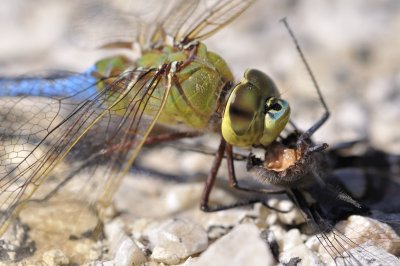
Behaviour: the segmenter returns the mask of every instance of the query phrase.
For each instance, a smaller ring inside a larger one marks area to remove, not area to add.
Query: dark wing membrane
[[[98,188],[108,190],[102,194],[111,195],[117,186],[123,174],[121,171],[126,171],[136,156],[147,135],[151,130],[164,104],[169,91],[167,77],[158,70],[143,70],[127,72],[119,76],[93,84],[82,91],[91,92],[84,95],[91,95],[86,99],[77,100],[76,94],[54,97],[25,96],[15,97],[1,97],[2,105],[0,116],[1,121],[0,126],[0,208],[1,214],[0,219],[1,233],[5,230],[12,216],[17,214],[22,207],[31,197],[40,186],[58,167],[65,157],[79,159],[86,158],[85,163],[102,164],[101,160],[94,160],[108,154],[108,172],[103,178],[104,186]],[[148,122],[143,122],[144,110],[148,107],[149,99],[152,99],[152,104],[160,107],[157,111],[149,115]],[[44,80],[40,85],[45,86],[61,87],[64,81]],[[167,86],[162,95],[153,96],[154,90],[161,86]],[[112,181],[110,175],[118,175]],[[3,87],[3,93],[9,89]],[[66,86],[65,91],[69,91]]]

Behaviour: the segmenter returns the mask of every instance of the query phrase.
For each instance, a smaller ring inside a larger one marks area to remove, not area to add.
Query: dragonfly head
[[[277,88],[272,79],[262,72],[254,69],[250,69],[245,72],[243,80],[238,83],[233,89],[228,99],[222,121],[222,134],[225,140],[231,145],[244,147],[261,144],[266,147],[277,138],[286,125],[289,120],[290,112],[289,104],[284,100],[279,98],[279,93]]]

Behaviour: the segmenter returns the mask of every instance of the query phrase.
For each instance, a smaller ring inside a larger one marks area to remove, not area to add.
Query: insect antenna
[[[319,99],[323,108],[324,108],[324,112],[322,116],[307,130],[299,137],[298,142],[299,143],[303,142],[304,140],[308,139],[326,122],[330,115],[330,113],[327,105],[322,94],[321,90],[308,62],[306,59],[297,39],[288,23],[286,17],[280,20],[284,25],[288,32],[299,54],[302,61],[306,68],[306,70],[309,75],[316,90]]]

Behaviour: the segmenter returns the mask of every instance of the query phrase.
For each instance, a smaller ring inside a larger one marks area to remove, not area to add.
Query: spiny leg
[[[248,188],[240,186],[237,180],[234,168],[233,159],[233,152],[232,145],[228,144],[226,146],[226,155],[228,167],[228,177],[229,185],[234,188],[239,190],[256,193],[271,194],[281,194],[285,193],[285,190],[280,188],[274,188],[268,189],[264,188],[262,189]]]
[[[286,211],[282,211],[270,206],[260,198],[250,199],[246,201],[225,205],[209,206],[209,197],[219,168],[224,157],[224,153],[226,152],[228,168],[228,179],[230,186],[236,189],[247,192],[257,193],[261,193],[280,194],[285,193],[285,190],[268,190],[263,189],[259,190],[258,189],[246,188],[239,186],[235,174],[233,160],[232,146],[228,144],[227,145],[225,140],[221,139],[221,141],[213,162],[213,164],[209,174],[203,191],[201,203],[201,210],[208,212],[212,212],[234,208],[241,206],[250,205],[255,203],[260,202],[267,207],[274,210],[281,212],[288,212]]]

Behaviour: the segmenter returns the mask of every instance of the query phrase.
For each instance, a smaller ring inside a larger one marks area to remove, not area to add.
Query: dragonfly
[[[384,191],[386,186],[397,186],[397,180],[390,177],[396,175],[388,173],[391,167],[398,168],[400,161],[400,155],[390,155],[368,146],[364,154],[355,155],[344,152],[361,143],[366,144],[362,141],[349,142],[327,151],[329,145],[325,143],[315,144],[310,137],[329,119],[330,113],[317,82],[295,36],[286,19],[282,19],[312,80],[324,112],[320,118],[308,129],[302,133],[293,123],[294,131],[289,132],[285,138],[281,132],[279,138],[275,138],[266,145],[261,145],[264,152],[264,157],[260,158],[252,154],[247,157],[247,171],[258,181],[259,185],[245,186],[240,185],[235,176],[234,166],[228,162],[228,175],[231,185],[238,189],[263,195],[284,194],[302,211],[304,219],[309,222],[316,234],[318,240],[324,248],[326,253],[338,265],[362,265],[367,263],[373,265],[398,265],[400,262],[397,258],[372,250],[368,246],[359,248],[365,242],[357,232],[357,228],[348,229],[353,236],[352,240],[344,233],[344,228],[336,229],[334,224],[352,215],[371,216],[374,210],[368,208],[366,204],[373,205],[371,201],[364,199],[362,203],[350,196],[350,192],[346,192],[335,177],[339,171],[350,167],[375,169],[372,173],[375,184],[365,185],[369,187],[379,187]],[[392,252],[398,252],[396,246],[400,245],[400,240],[396,233],[389,237],[389,234],[376,241],[380,246],[384,243],[393,243]],[[272,209],[264,199],[262,197],[226,206],[219,206],[222,209],[259,202]],[[237,97],[234,90],[228,100],[224,116],[237,115],[229,111],[231,100]],[[398,226],[397,220],[385,219],[388,223]],[[389,213],[398,213],[398,208],[389,208]],[[369,193],[381,194],[385,192],[375,190]],[[374,217],[385,221],[384,215],[380,215]],[[376,183],[393,183],[390,185],[377,185]],[[224,137],[229,144],[229,137]],[[373,235],[379,232],[368,232]],[[253,143],[253,148],[258,146]]]
[[[177,1],[152,33],[146,32],[147,36],[141,35],[143,51],[143,55],[133,62],[122,56],[102,59],[82,74],[57,73],[48,77],[27,77],[12,79],[3,78],[1,82],[1,95],[4,99],[1,132],[3,142],[1,156],[1,187],[2,195],[1,206],[4,211],[1,217],[1,224],[6,225],[10,218],[34,193],[52,172],[57,165],[69,156],[79,158],[92,157],[85,161],[101,160],[107,157],[107,171],[104,178],[102,193],[94,201],[108,204],[124,175],[128,171],[143,144],[150,142],[148,137],[157,122],[166,125],[185,126],[193,131],[167,135],[167,140],[195,135],[209,127],[221,114],[224,96],[233,84],[233,77],[224,60],[218,55],[209,51],[201,41],[219,30],[248,8],[255,1],[226,1],[211,3],[200,1]],[[30,117],[15,117],[17,112],[30,113]],[[119,41],[108,45],[123,47],[127,44]],[[163,140],[165,135],[152,138],[152,142]],[[14,127],[15,120],[26,122],[21,126]],[[174,36],[171,45],[167,40],[170,36]],[[47,97],[44,103],[42,96]],[[191,15],[195,11],[199,14]]]
[[[220,56],[208,50],[202,41],[220,30],[246,10],[255,1],[177,1],[166,5],[158,20],[150,30],[137,31],[138,35],[132,41],[117,37],[115,42],[104,43],[104,47],[131,48],[133,43],[139,44],[142,54],[136,61],[122,55],[101,60],[82,74],[60,72],[42,77],[3,78],[0,83],[2,102],[0,134],[2,143],[0,155],[1,173],[0,186],[1,232],[5,231],[11,221],[46,183],[49,178],[65,167],[64,163],[74,161],[74,169],[105,166],[105,170],[100,180],[96,180],[96,190],[89,195],[88,203],[92,205],[109,206],[121,182],[144,145],[201,135],[208,131],[213,131],[221,134],[221,140],[216,157],[206,183],[200,207],[205,211],[220,211],[220,206],[208,206],[209,196],[223,157],[228,158],[228,169],[231,185],[240,189],[234,178],[233,157],[233,147],[244,147],[256,145],[267,147],[277,139],[289,121],[290,108],[287,102],[281,98],[277,88],[269,77],[260,71],[252,69],[245,72],[243,80],[234,86],[234,78],[228,66]],[[160,134],[155,131],[158,127],[179,130]],[[140,24],[134,16],[128,16],[129,21]],[[107,32],[106,37],[113,37],[111,32]]]

